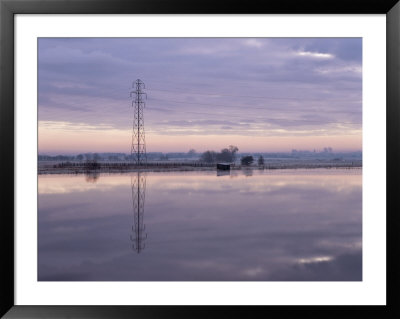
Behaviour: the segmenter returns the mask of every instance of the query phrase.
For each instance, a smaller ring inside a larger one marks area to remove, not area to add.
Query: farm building
[[[231,164],[229,163],[217,163],[217,169],[222,170],[230,170],[230,168]]]

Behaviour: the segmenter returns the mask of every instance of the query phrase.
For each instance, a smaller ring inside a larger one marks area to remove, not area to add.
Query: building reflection
[[[218,177],[223,176],[230,176],[230,170],[217,170],[217,175]]]
[[[130,238],[132,242],[132,247],[138,254],[146,247],[144,242],[147,237],[147,233],[145,233],[144,214],[145,195],[146,181],[146,177],[145,173],[141,172],[136,173],[131,175],[132,200],[133,214],[133,218],[132,233]]]

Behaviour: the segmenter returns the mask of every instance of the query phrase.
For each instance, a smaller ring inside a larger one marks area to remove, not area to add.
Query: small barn
[[[229,163],[217,163],[217,169],[220,170],[230,170],[230,168],[231,164]]]

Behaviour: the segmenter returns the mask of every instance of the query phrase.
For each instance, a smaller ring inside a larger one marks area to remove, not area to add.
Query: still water
[[[362,169],[314,169],[315,170],[236,171],[218,176],[215,171],[199,172],[159,172],[89,175],[40,175],[38,179],[38,280],[45,281],[358,281],[362,279]]]

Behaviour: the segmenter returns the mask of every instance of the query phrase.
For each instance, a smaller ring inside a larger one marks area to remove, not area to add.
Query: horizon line
[[[272,154],[277,153],[287,153],[291,154],[294,151],[300,152],[319,153],[350,153],[363,152],[359,149],[353,150],[333,150],[329,152],[322,150],[306,150],[292,149],[294,150],[278,151],[263,151],[259,150],[255,151],[244,151],[242,152],[238,151],[237,154],[252,153],[268,153]],[[63,155],[96,154],[105,154],[109,153],[130,155],[130,152],[114,151],[92,151],[86,152],[60,151],[62,152],[54,151],[49,151],[45,152],[38,152],[38,156],[46,156],[44,155],[52,156]],[[154,153],[161,153],[165,154],[170,153],[179,153],[186,154],[190,151],[151,151],[145,153],[149,154]],[[207,151],[211,151],[220,152],[213,150],[208,150],[204,151],[197,152],[194,154],[202,154]]]

